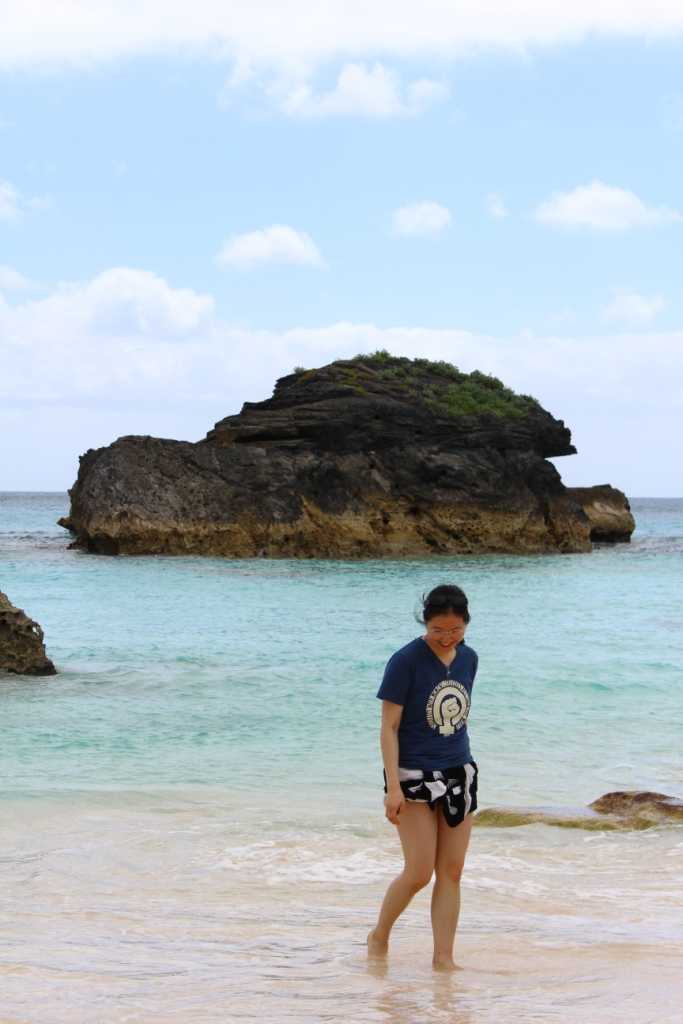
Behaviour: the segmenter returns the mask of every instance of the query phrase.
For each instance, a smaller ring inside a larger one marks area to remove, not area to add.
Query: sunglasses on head
[[[449,605],[452,607],[460,607],[465,608],[469,605],[467,599],[463,596],[437,595],[426,600],[427,605],[436,607]]]

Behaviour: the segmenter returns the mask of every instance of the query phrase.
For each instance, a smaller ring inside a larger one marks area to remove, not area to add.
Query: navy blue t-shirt
[[[399,766],[407,769],[436,770],[465,765],[472,760],[467,732],[467,719],[470,707],[472,689],[478,665],[478,657],[475,651],[463,642],[457,645],[455,657],[450,666],[446,667],[422,638],[416,638],[392,656],[387,665],[377,697],[404,706],[398,733],[399,749]]]

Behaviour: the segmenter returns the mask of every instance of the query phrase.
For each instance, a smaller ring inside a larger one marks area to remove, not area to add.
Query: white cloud
[[[506,217],[508,214],[507,210],[504,205],[502,198],[496,193],[491,193],[487,198],[487,206],[488,214],[491,218],[498,219]]]
[[[17,189],[10,182],[0,181],[0,221],[11,222],[19,220],[25,208],[41,211],[48,208],[51,202],[49,198],[42,198],[36,197],[26,200]]]
[[[9,182],[0,181],[0,221],[10,222],[19,218],[20,214],[20,208],[21,196],[17,189]]]
[[[656,315],[667,307],[661,295],[648,298],[636,293],[627,288],[616,289],[614,299],[601,312],[601,316],[604,321],[616,323],[635,329],[648,327]]]
[[[19,290],[32,289],[36,287],[35,283],[21,274],[12,267],[5,265],[0,265],[0,288],[4,288],[10,290]]]
[[[298,328],[280,333],[238,328],[215,316],[213,298],[186,288],[174,289],[152,272],[126,268],[109,269],[86,284],[62,284],[51,296],[11,306],[0,297],[0,360],[3,366],[0,395],[10,403],[22,402],[129,405],[130,392],[139,392],[146,403],[174,406],[180,393],[216,394],[222,398],[236,394],[231,376],[237,367],[247,383],[238,387],[244,399],[266,397],[277,375],[289,371],[295,363],[312,366],[336,358],[385,347],[396,354],[448,359],[467,370],[476,368],[498,374],[515,388],[532,392],[543,380],[584,381],[594,393],[628,399],[643,381],[666,369],[665,376],[679,370],[665,387],[660,401],[675,391],[683,402],[680,382],[683,378],[683,333],[614,335],[595,338],[537,337],[526,331],[512,338],[497,338],[464,331],[398,327],[382,329],[370,324],[341,323],[314,329]]]
[[[394,211],[392,219],[392,234],[402,236],[432,236],[453,223],[450,212],[447,208],[432,201],[412,201]]]
[[[319,117],[331,114],[367,114],[374,117],[416,112],[447,93],[445,85],[425,78],[402,89],[396,73],[376,64],[369,72],[365,67],[377,59],[432,67],[498,49],[522,55],[531,48],[577,43],[588,36],[623,38],[669,39],[683,32],[683,7],[668,0],[554,0],[480,0],[476,3],[447,0],[273,0],[172,0],[24,0],[0,0],[0,70],[27,69],[45,73],[69,64],[85,70],[114,61],[163,54],[184,58],[223,60],[234,67],[222,98],[232,100],[244,86],[265,95],[280,109],[301,117]],[[311,84],[320,71],[332,65],[345,65],[332,92],[317,96]]]
[[[404,90],[399,73],[377,62],[369,71],[364,64],[348,63],[343,67],[333,91],[323,95],[315,95],[307,82],[292,85],[277,83],[269,89],[281,111],[287,114],[304,118],[318,118],[333,115],[359,115],[377,118],[417,114],[428,104],[449,94],[445,84],[423,79],[412,83]]]
[[[554,192],[550,198],[539,205],[535,212],[535,217],[548,226],[567,229],[574,229],[584,227],[597,232],[621,232],[636,227],[657,227],[682,220],[681,214],[663,206],[655,208],[646,206],[631,190],[606,185],[595,178],[589,185],[578,187],[570,192]]]
[[[320,251],[310,236],[287,225],[274,224],[264,229],[243,234],[232,234],[224,243],[216,258],[218,262],[243,271],[253,270],[259,263],[288,263],[320,267],[324,265]]]
[[[205,332],[214,308],[214,299],[185,288],[173,289],[161,278],[152,272],[122,267],[107,270],[87,284],[63,284],[48,298],[29,301],[14,308],[0,298],[0,336],[4,341],[39,350],[44,346],[64,351],[86,344],[104,345],[108,339],[125,345],[153,339],[167,343],[185,341]]]
[[[366,59],[386,54],[403,59],[450,58],[493,47],[522,51],[525,47],[575,42],[588,35],[655,38],[668,37],[683,30],[683,8],[670,0],[602,0],[558,0],[550,5],[546,0],[485,0],[466,4],[445,0],[290,0],[250,0],[250,4],[227,0],[136,0],[43,0],[0,0],[0,66],[49,68],[64,63],[85,66],[127,57],[172,52],[207,53],[268,67],[315,66],[333,59]]]
[[[270,396],[274,380],[298,365],[312,366],[384,347],[395,354],[449,360],[468,372],[476,368],[498,376],[515,390],[535,394],[550,411],[573,429],[580,457],[557,460],[564,478],[574,484],[611,482],[633,494],[683,494],[683,461],[678,428],[683,410],[683,332],[622,333],[581,337],[521,334],[500,338],[460,331],[401,327],[381,329],[371,324],[340,323],[316,329],[295,329],[279,333],[238,328],[215,316],[212,297],[174,288],[150,272],[121,268],[104,272],[89,283],[63,285],[52,295],[13,307],[0,298],[0,431],[12,429],[23,441],[16,453],[3,451],[1,488],[69,486],[75,475],[79,453],[130,432],[198,438],[220,417],[238,411],[243,401],[258,401]],[[660,444],[662,435],[671,438],[674,448]]]

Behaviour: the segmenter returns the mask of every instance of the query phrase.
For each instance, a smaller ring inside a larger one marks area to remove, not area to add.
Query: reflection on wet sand
[[[426,1022],[447,1021],[451,1024],[475,1024],[475,1018],[466,1006],[461,1005],[461,994],[456,980],[453,975],[444,976],[433,972],[433,976],[422,979],[407,980],[403,983],[390,981],[376,997],[374,1003],[377,1018],[387,1024],[413,1024],[417,1021]]]
[[[369,819],[362,830],[332,832],[326,822],[299,829],[245,809],[229,814],[177,800],[173,814],[156,802],[114,805],[105,797],[101,803],[70,803],[69,812],[26,802],[19,817],[13,807],[14,835],[0,864],[0,883],[12,913],[6,917],[0,969],[4,1007],[23,1005],[28,976],[31,980],[31,1010],[21,1021],[57,1024],[103,1020],[110,1024],[204,1024],[264,1020],[298,1024],[523,1024],[533,1020],[563,1024],[680,1023],[680,922],[683,917],[683,830],[679,825],[643,833],[577,834],[540,825],[475,833],[465,875],[463,909],[455,953],[462,970],[447,976],[432,971],[428,890],[418,895],[395,928],[388,960],[367,963],[364,939],[396,863],[395,837]]]

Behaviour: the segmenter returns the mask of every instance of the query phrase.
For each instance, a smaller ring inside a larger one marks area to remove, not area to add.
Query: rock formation
[[[549,808],[507,809],[487,808],[476,814],[474,823],[487,827],[513,827],[530,824],[542,823],[561,827],[603,831],[619,829],[643,830],[657,825],[683,823],[683,800],[653,792],[619,791],[606,794],[591,803],[588,807],[571,811]]]
[[[38,623],[31,619],[20,609],[13,606],[5,594],[0,591],[0,671],[26,675],[52,675],[57,673],[51,660],[47,658],[43,640],[44,634]]]
[[[590,525],[590,541],[608,543],[629,542],[635,527],[635,522],[631,512],[629,503],[624,493],[608,485],[600,485],[589,488],[569,488],[570,493],[579,501],[588,517]]]
[[[89,451],[82,457],[68,517],[59,523],[76,534],[76,545],[93,552],[108,553],[342,558],[415,556],[481,552],[574,552],[590,550],[591,523],[578,498],[565,487],[548,457],[573,454],[570,431],[528,396],[517,395],[496,379],[477,372],[467,375],[448,364],[396,358],[381,352],[307,371],[299,370],[277,381],[272,399],[244,405],[240,413],[220,421],[202,442],[194,443],[135,436],[123,437],[108,447]]]

